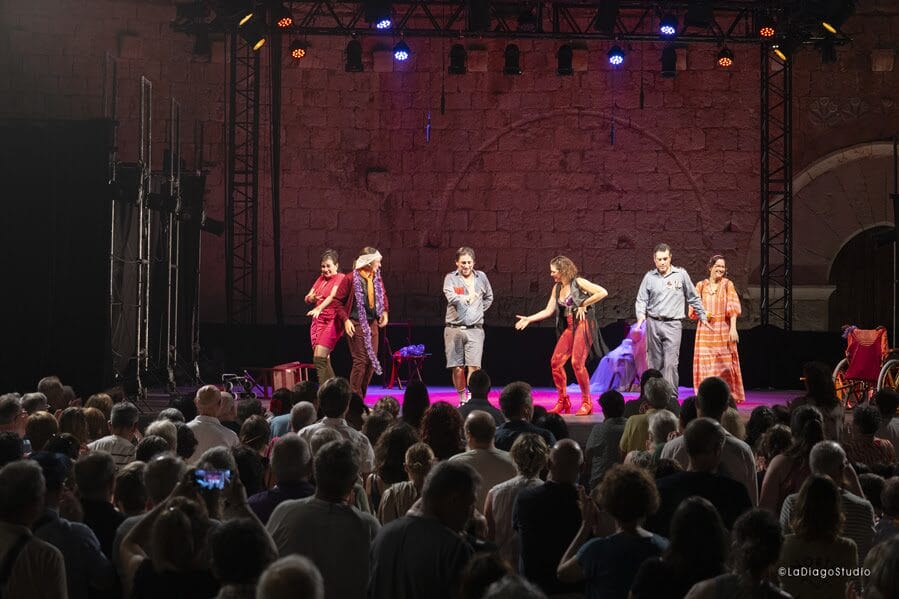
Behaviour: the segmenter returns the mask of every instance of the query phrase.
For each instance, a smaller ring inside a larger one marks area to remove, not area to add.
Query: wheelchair
[[[833,379],[838,397],[845,408],[850,409],[870,400],[874,393],[883,388],[899,390],[899,349],[889,348],[885,326],[872,329],[862,329],[852,326],[845,326],[843,336],[847,342],[845,357],[838,363],[833,372]]]

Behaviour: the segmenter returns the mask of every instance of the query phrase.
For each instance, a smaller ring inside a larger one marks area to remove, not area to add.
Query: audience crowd
[[[397,599],[661,598],[899,598],[899,416],[899,393],[884,389],[849,413],[839,402],[827,367],[813,363],[804,367],[806,393],[784,406],[758,406],[744,423],[723,380],[713,377],[700,382],[697,395],[678,403],[675,389],[653,369],[642,375],[639,398],[626,403],[618,391],[608,391],[598,399],[604,416],[578,444],[562,418],[534,407],[530,386],[513,381],[491,402],[491,378],[482,370],[471,375],[471,400],[462,406],[430,401],[424,384],[410,383],[402,402],[387,395],[369,409],[342,378],[276,390],[267,411],[258,399],[238,399],[210,384],[152,417],[116,394],[99,393],[82,401],[55,376],[43,378],[32,393],[0,395],[0,597],[44,598]]]

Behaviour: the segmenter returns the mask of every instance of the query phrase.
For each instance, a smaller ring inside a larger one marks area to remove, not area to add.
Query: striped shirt
[[[135,456],[135,445],[130,441],[117,435],[108,435],[88,444],[89,451],[105,451],[111,455],[116,466],[117,470],[133,461]]]
[[[881,464],[886,465],[891,465],[896,459],[895,449],[891,441],[876,437],[866,439],[856,436],[845,446],[847,457],[851,462],[863,464],[869,466]]]
[[[872,545],[875,530],[874,511],[870,502],[841,488],[842,509],[845,521],[841,535],[849,538],[856,542],[858,550],[858,562],[863,563],[866,556]],[[781,525],[786,534],[792,532],[791,522],[795,505],[798,498],[798,493],[787,496],[783,504],[780,516]]]

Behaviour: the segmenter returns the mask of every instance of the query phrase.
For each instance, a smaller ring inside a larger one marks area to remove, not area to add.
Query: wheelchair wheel
[[[899,390],[899,359],[892,358],[886,361],[883,366],[878,377],[877,390],[885,388],[895,390]]]
[[[864,381],[853,379],[848,379],[845,375],[849,365],[848,359],[844,358],[838,364],[833,372],[833,379],[835,386],[837,396],[845,409],[851,409],[858,405],[867,401],[872,390],[870,385]]]

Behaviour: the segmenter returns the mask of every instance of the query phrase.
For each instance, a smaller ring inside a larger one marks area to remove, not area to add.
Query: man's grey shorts
[[[444,334],[447,368],[465,366],[481,368],[481,363],[485,337],[483,327],[454,327],[446,326]]]

